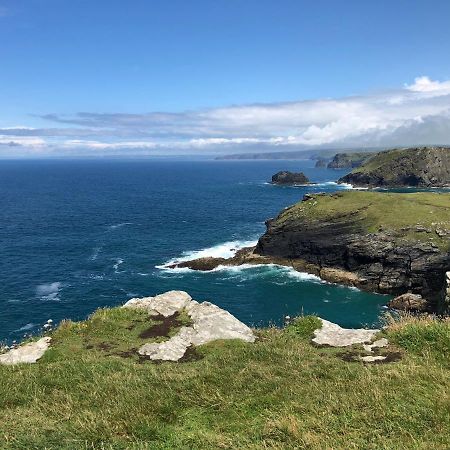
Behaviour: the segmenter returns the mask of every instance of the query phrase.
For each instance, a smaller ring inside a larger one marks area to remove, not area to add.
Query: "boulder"
[[[31,363],[36,363],[44,354],[50,346],[51,338],[49,337],[43,337],[37,341],[26,344],[13,349],[4,354],[0,355],[0,364],[7,365],[14,365],[22,363],[30,364]]]
[[[428,304],[426,300],[419,294],[406,293],[392,299],[388,304],[388,307],[394,309],[403,311],[422,312],[426,311],[428,308]]]

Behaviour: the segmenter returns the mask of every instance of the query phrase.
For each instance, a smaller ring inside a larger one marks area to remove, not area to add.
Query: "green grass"
[[[400,237],[411,240],[419,240],[432,242],[442,248],[449,248],[449,237],[440,237],[436,232],[437,228],[450,230],[450,194],[444,193],[389,193],[350,191],[330,195],[317,195],[305,202],[300,202],[285,210],[278,217],[274,225],[294,224],[298,222],[303,223],[321,223],[325,221],[336,221],[349,219],[353,223],[369,233],[377,232],[381,229],[395,231]],[[416,231],[417,226],[429,229],[429,233]]]
[[[64,322],[53,334],[53,347],[37,364],[12,367],[0,366],[0,448],[6,449],[248,449],[447,449],[450,445],[450,377],[444,354],[449,345],[449,322],[439,322],[434,332],[421,328],[426,324],[409,319],[405,324],[393,324],[386,333],[396,344],[403,357],[399,362],[370,366],[342,360],[340,350],[316,348],[310,344],[310,337],[318,322],[313,316],[297,319],[285,330],[271,328],[258,331],[258,338],[254,345],[237,341],[218,341],[199,348],[200,360],[182,363],[154,363],[123,355],[142,342],[139,335],[148,325],[148,319],[143,312],[120,309],[97,311],[90,320],[80,323]]]

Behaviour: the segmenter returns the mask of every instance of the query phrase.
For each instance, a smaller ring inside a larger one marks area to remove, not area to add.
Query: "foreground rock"
[[[298,185],[309,184],[310,182],[308,178],[302,172],[296,173],[288,171],[281,171],[273,175],[271,180],[272,184],[283,185]]]
[[[180,329],[178,333],[167,341],[160,343],[146,343],[137,351],[140,355],[148,357],[153,360],[176,361],[180,360],[191,346],[199,346],[215,340],[224,339],[238,339],[247,342],[254,342],[255,337],[251,329],[228,312],[208,302],[199,303],[193,300],[185,291],[171,291],[160,295],[139,299],[133,299],[127,302],[123,307],[145,309],[152,315],[162,314],[165,318],[185,310],[192,321],[192,325]]]
[[[423,147],[421,148],[396,149],[380,152],[364,162],[361,166],[355,169],[349,174],[341,178],[338,182],[345,183],[349,183],[355,186],[364,187],[442,187],[450,185],[450,148],[446,147]]]
[[[259,240],[254,253],[265,257],[290,261],[293,267],[316,267],[321,277],[328,272],[328,279],[333,278],[335,282],[343,281],[365,290],[396,295],[409,293],[421,295],[428,302],[427,309],[439,312],[445,311],[449,306],[445,298],[445,273],[450,270],[450,233],[450,194],[426,193],[405,194],[347,191],[329,195],[319,194],[306,196],[305,200],[282,211],[277,218],[267,222],[267,231]]]
[[[49,337],[43,337],[37,341],[22,345],[19,347],[8,351],[7,353],[0,355],[0,364],[9,365],[15,365],[23,363],[29,364],[32,363],[36,363],[45,353],[50,346],[51,338]]]
[[[336,324],[323,319],[319,319],[322,321],[322,327],[314,331],[314,337],[311,341],[318,345],[337,347],[345,347],[357,344],[371,343],[375,336],[381,330],[375,329],[371,330],[365,329],[345,329]]]

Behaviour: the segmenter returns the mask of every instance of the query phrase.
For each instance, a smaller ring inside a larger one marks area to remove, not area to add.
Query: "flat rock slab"
[[[36,363],[44,354],[50,345],[51,337],[43,337],[37,341],[26,344],[19,347],[11,350],[4,354],[0,355],[0,364],[9,365],[14,365],[22,363]]]
[[[377,356],[367,355],[369,356],[364,356],[360,357],[360,360],[367,363],[371,363],[383,361],[387,359],[387,358],[388,357],[379,355]]]
[[[380,330],[376,329],[371,330],[365,329],[349,329],[343,328],[338,325],[320,318],[323,327],[314,331],[314,337],[312,340],[315,344],[336,347],[344,347],[359,344],[370,343]]]
[[[161,315],[165,317],[169,317],[185,308],[189,304],[192,299],[190,295],[183,291],[169,291],[154,297],[136,298],[131,299],[122,306],[128,308],[146,309],[151,315]]]
[[[238,339],[248,342],[255,342],[255,337],[251,329],[228,312],[209,302],[197,303],[187,293],[180,291],[171,291],[154,297],[141,299],[143,305],[139,305],[139,299],[133,299],[126,303],[124,307],[145,308],[151,313],[154,311],[167,317],[185,309],[192,321],[192,326],[181,328],[177,334],[168,340],[161,343],[146,343],[138,351],[139,355],[146,356],[153,360],[177,361],[183,357],[187,349],[193,345],[198,346],[218,339]]]
[[[364,350],[365,350],[368,352],[373,352],[373,349],[376,348],[382,348],[387,347],[389,343],[387,339],[386,338],[382,338],[377,340],[371,344],[367,344],[363,345]]]

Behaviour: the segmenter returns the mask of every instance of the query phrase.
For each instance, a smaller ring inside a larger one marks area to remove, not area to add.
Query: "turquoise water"
[[[170,271],[163,268],[168,261],[202,255],[231,255],[235,249],[255,241],[265,229],[264,220],[275,215],[283,208],[300,200],[306,192],[333,191],[346,188],[332,183],[344,172],[313,168],[313,161],[113,161],[0,161],[0,247],[1,251],[0,340],[19,339],[24,333],[37,332],[47,319],[83,319],[98,307],[118,305],[135,296],[148,296],[172,289],[183,289],[199,300],[209,300],[228,310],[246,323],[253,325],[281,324],[284,315],[314,313],[345,326],[376,323],[388,298],[326,283],[314,277],[275,266],[233,268],[205,273],[186,270]],[[267,183],[273,173],[283,169],[304,171],[318,185],[303,187],[279,187]]]

